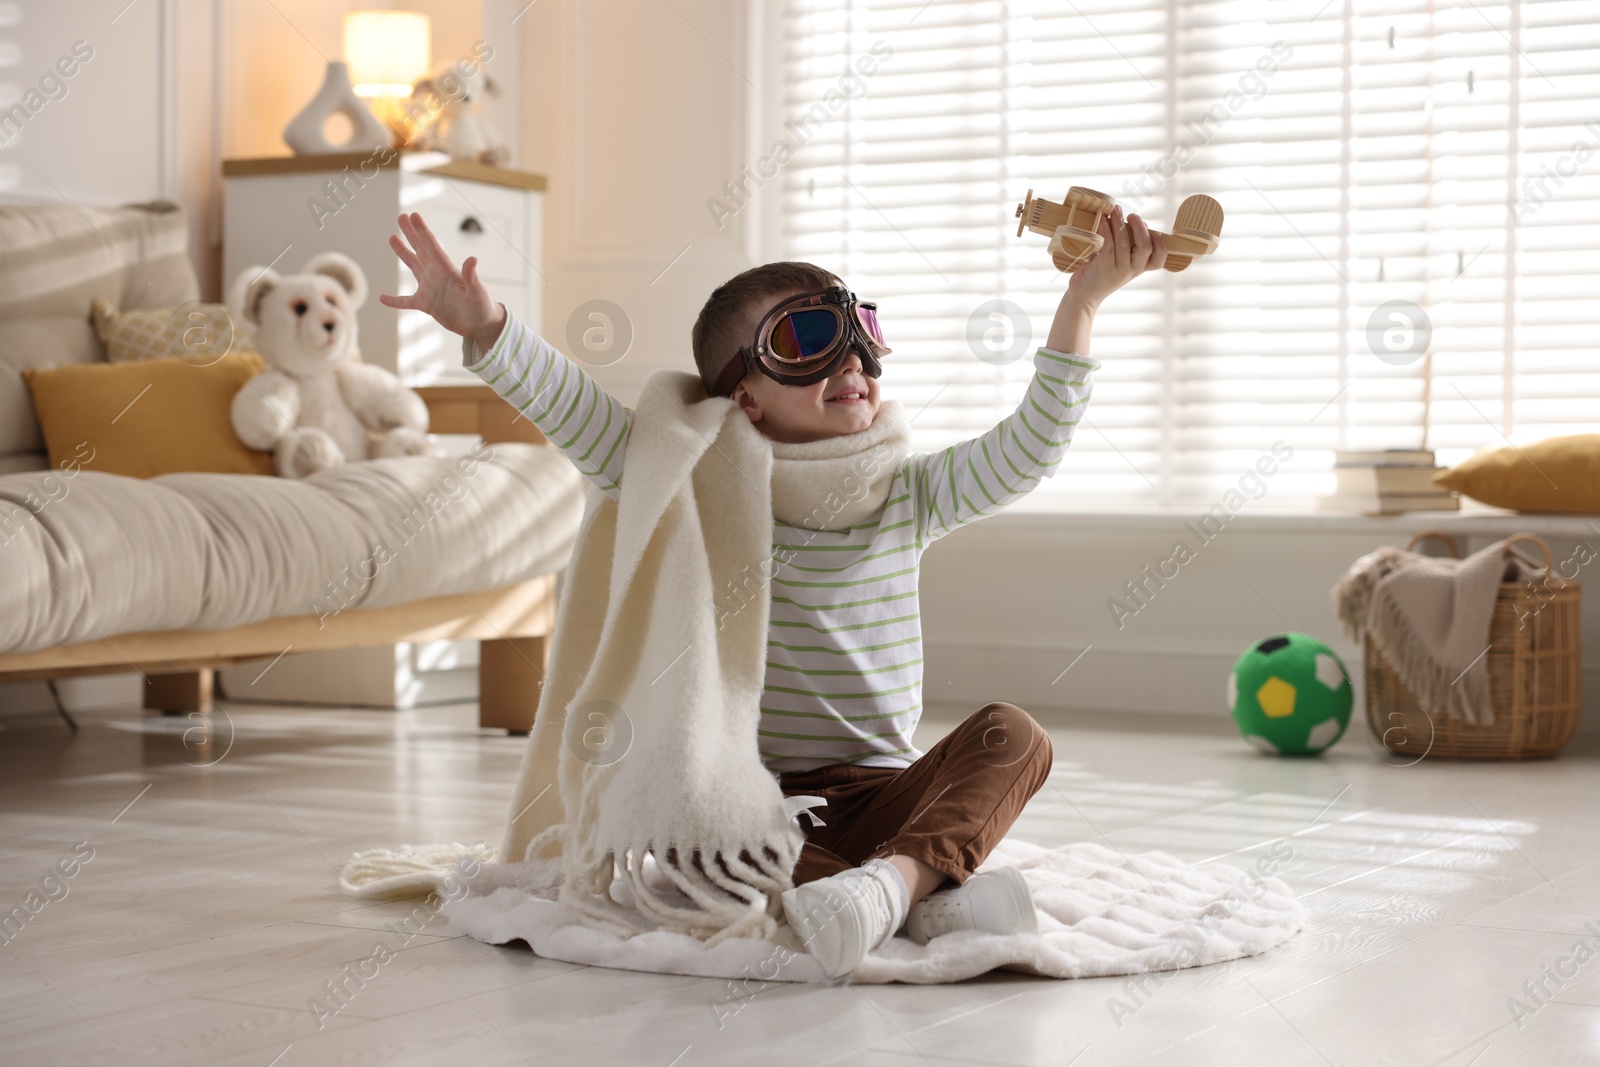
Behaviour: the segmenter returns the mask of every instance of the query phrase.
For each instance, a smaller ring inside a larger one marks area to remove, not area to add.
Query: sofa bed
[[[96,297],[121,310],[185,308],[199,297],[184,217],[172,204],[98,209],[59,204],[0,204],[0,683],[136,670],[144,677],[145,706],[171,712],[210,710],[215,668],[309,651],[449,639],[480,641],[480,724],[520,733],[530,729],[554,621],[558,574],[569,556],[583,509],[583,483],[569,463],[486,387],[441,385],[421,389],[434,433],[479,435],[484,442],[468,455],[395,457],[348,464],[296,481],[265,474],[176,469],[141,478],[102,470],[128,451],[130,427],[165,446],[165,466],[183,468],[183,434],[225,416],[203,400],[182,401],[152,379],[117,416],[95,416],[88,397],[100,371],[80,371],[49,412],[35,406],[41,378],[25,371],[109,365],[90,315]]]

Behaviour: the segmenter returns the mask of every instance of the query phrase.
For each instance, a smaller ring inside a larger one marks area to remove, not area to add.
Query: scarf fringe
[[[776,850],[770,844],[700,853],[700,862],[681,860],[675,849],[642,845],[611,850],[577,871],[571,864],[558,894],[560,900],[593,926],[623,938],[657,929],[686,934],[715,945],[727,939],[748,938],[771,940],[777,936],[781,912],[781,893],[792,887],[791,872],[800,850],[787,842]],[[647,861],[652,856],[659,876],[696,905],[691,908],[667,899],[646,877]],[[633,900],[628,908],[611,899],[610,886],[617,877],[626,879]]]
[[[492,862],[496,851],[481,845],[475,847],[453,842],[448,844],[409,845],[394,849],[371,849],[352,854],[339,873],[340,888],[346,895],[371,899],[396,899],[446,890],[454,880],[471,877],[463,868],[464,860],[477,864]]]

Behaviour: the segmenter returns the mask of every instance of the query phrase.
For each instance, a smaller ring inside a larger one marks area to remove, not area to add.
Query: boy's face
[[[752,371],[735,387],[731,398],[740,405],[757,429],[774,441],[795,443],[813,441],[858,432],[872,426],[879,408],[878,380],[865,375],[858,354],[849,352],[834,375],[805,386],[781,384],[759,371]],[[751,336],[769,309],[804,292],[795,290],[754,302],[746,311],[745,336]]]

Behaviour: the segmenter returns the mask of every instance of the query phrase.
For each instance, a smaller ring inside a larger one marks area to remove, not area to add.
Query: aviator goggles
[[[710,396],[728,396],[751,370],[758,370],[783,385],[809,385],[835,374],[851,350],[858,352],[865,375],[876,378],[881,374],[880,357],[889,353],[876,315],[877,304],[858,301],[853,293],[841,285],[795,297],[770,310],[758,325],[753,344],[741,348],[709,386]]]

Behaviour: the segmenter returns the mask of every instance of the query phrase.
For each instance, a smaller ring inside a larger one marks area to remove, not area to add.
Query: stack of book
[[[1335,466],[1337,486],[1334,495],[1318,498],[1318,510],[1386,515],[1419,510],[1459,510],[1459,499],[1450,491],[1433,484],[1433,476],[1443,468],[1437,466],[1432,450],[1395,450],[1374,451],[1337,451]]]

